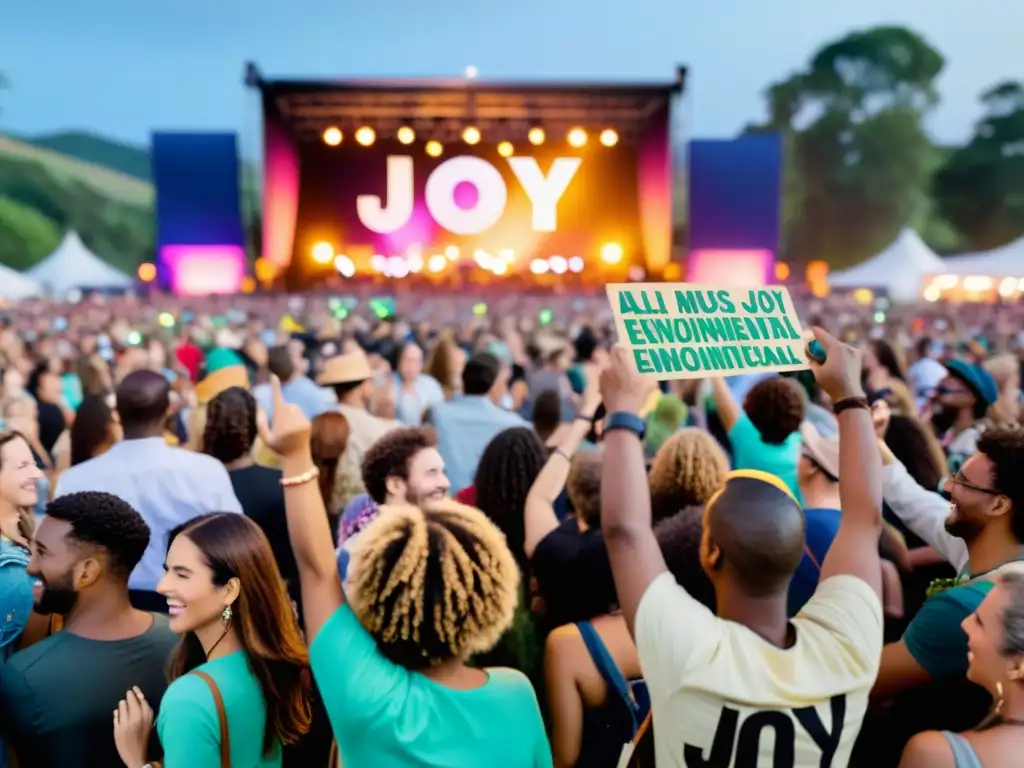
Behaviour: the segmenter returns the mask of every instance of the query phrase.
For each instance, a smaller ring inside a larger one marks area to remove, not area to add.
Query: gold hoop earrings
[[[996,691],[997,699],[994,710],[995,716],[1000,716],[1004,705],[1004,693],[1001,681],[996,681]]]

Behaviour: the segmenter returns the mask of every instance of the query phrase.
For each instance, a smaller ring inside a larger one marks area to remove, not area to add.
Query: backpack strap
[[[626,706],[632,720],[632,731],[634,735],[640,725],[639,718],[639,706],[633,696],[627,680],[610,654],[591,622],[580,622],[576,624],[590,656],[606,684],[613,690]]]
[[[217,712],[220,732],[220,746],[221,768],[231,768],[231,756],[229,730],[225,705],[220,690],[213,678],[203,671],[193,670],[192,673],[204,680],[212,694]]]

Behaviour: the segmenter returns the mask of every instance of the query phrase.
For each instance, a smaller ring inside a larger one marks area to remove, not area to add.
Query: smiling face
[[[445,474],[444,461],[436,448],[431,447],[418,451],[408,462],[408,480],[397,476],[389,477],[387,481],[389,497],[388,503],[407,503],[418,506],[428,502],[436,502],[446,498],[450,489],[450,483]]]
[[[957,473],[944,482],[943,489],[950,497],[949,514],[945,522],[947,532],[969,543],[976,538],[989,522],[1010,511],[1011,501],[993,487],[993,466],[991,460],[981,452],[977,452],[968,459]]]
[[[70,538],[71,527],[68,522],[46,516],[37,528],[32,546],[32,555],[26,571],[36,582],[33,590],[34,610],[43,615],[53,614],[66,616],[76,604],[78,597],[78,577],[83,553]]]
[[[968,679],[995,694],[999,684],[1005,684],[1006,679],[1013,679],[1014,670],[1020,671],[1021,658],[1004,654],[1006,646],[1005,613],[1011,602],[1011,592],[1003,583],[997,583],[977,609],[961,623],[968,640]]]
[[[17,508],[34,507],[38,501],[37,481],[43,476],[26,441],[19,436],[14,436],[0,444],[0,500]]]
[[[225,586],[217,586],[213,580],[213,573],[202,551],[188,538],[187,534],[182,533],[175,538],[168,551],[165,561],[165,574],[158,584],[156,591],[167,599],[171,630],[178,634],[201,631],[209,627],[221,625],[225,608],[234,602],[238,594],[238,579],[231,579]]]

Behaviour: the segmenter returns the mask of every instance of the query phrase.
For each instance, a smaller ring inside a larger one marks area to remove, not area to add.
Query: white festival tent
[[[0,300],[8,300],[13,301],[25,299],[37,296],[43,293],[42,287],[35,281],[29,277],[0,264]]]
[[[46,291],[60,295],[74,289],[107,289],[130,288],[134,283],[133,278],[120,272],[103,261],[86,247],[76,232],[69,231],[60,244],[48,257],[26,272],[28,276],[40,284]]]
[[[894,301],[915,301],[921,293],[923,280],[929,276],[943,274],[946,270],[946,264],[921,239],[917,232],[910,228],[904,228],[893,243],[872,258],[852,268],[829,275],[828,281],[831,288],[848,289],[866,288],[886,291]]]
[[[1024,235],[1022,237],[1005,245],[989,251],[953,256],[945,259],[943,273],[960,276],[980,276],[997,278],[1006,277],[1024,278]]]

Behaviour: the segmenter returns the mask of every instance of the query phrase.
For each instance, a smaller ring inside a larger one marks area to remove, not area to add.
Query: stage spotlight
[[[319,264],[330,264],[335,255],[333,246],[329,242],[321,241],[314,244],[312,248],[312,256],[314,261]]]
[[[376,137],[375,132],[370,126],[363,126],[356,131],[355,136],[356,141],[361,145],[365,147],[371,146],[374,142]]]
[[[610,265],[615,265],[621,262],[623,255],[623,251],[622,246],[617,243],[611,242],[602,246],[600,252],[600,257],[603,262]]]
[[[462,137],[465,142],[470,145],[475,145],[479,143],[481,139],[481,133],[475,126],[467,126],[462,133]]]
[[[538,258],[531,261],[530,266],[530,271],[534,274],[540,275],[549,271],[549,265],[547,261],[543,259]]]
[[[556,255],[550,257],[548,261],[552,272],[556,274],[564,274],[568,268],[568,261],[562,256]]]
[[[155,264],[148,262],[139,265],[137,272],[139,280],[145,283],[153,282],[156,278],[157,272]]]
[[[339,146],[344,136],[339,128],[333,126],[326,129],[323,133],[323,139],[324,143],[330,146]]]
[[[426,143],[425,150],[428,155],[432,157],[438,157],[443,153],[443,148],[441,143],[435,140],[431,140]]]
[[[528,139],[530,143],[536,146],[543,144],[546,138],[545,132],[542,128],[534,127],[528,133]]]
[[[569,270],[574,273],[581,273],[585,267],[583,259],[579,256],[574,256],[569,258],[568,263]]]
[[[568,133],[567,140],[570,145],[575,148],[581,148],[585,146],[588,138],[586,132],[581,128],[574,128]]]
[[[460,249],[454,245],[450,245],[445,248],[445,254],[447,258],[451,261],[457,261],[460,257]]]
[[[491,269],[494,274],[499,276],[507,273],[508,269],[508,264],[503,261],[497,261],[492,264]]]
[[[511,157],[514,153],[514,147],[509,141],[503,141],[498,144],[497,149],[498,153],[503,157]]]
[[[440,254],[434,254],[429,259],[427,265],[430,272],[434,273],[438,273],[443,271],[447,265],[448,261],[444,255]]]
[[[603,146],[608,147],[616,146],[619,138],[617,132],[611,129],[604,129],[600,135],[600,141]]]
[[[334,260],[334,267],[344,278],[352,278],[355,274],[355,266],[352,260],[344,254],[338,254]]]
[[[400,143],[407,145],[413,143],[415,140],[415,132],[410,126],[401,126],[397,132],[397,137]]]

